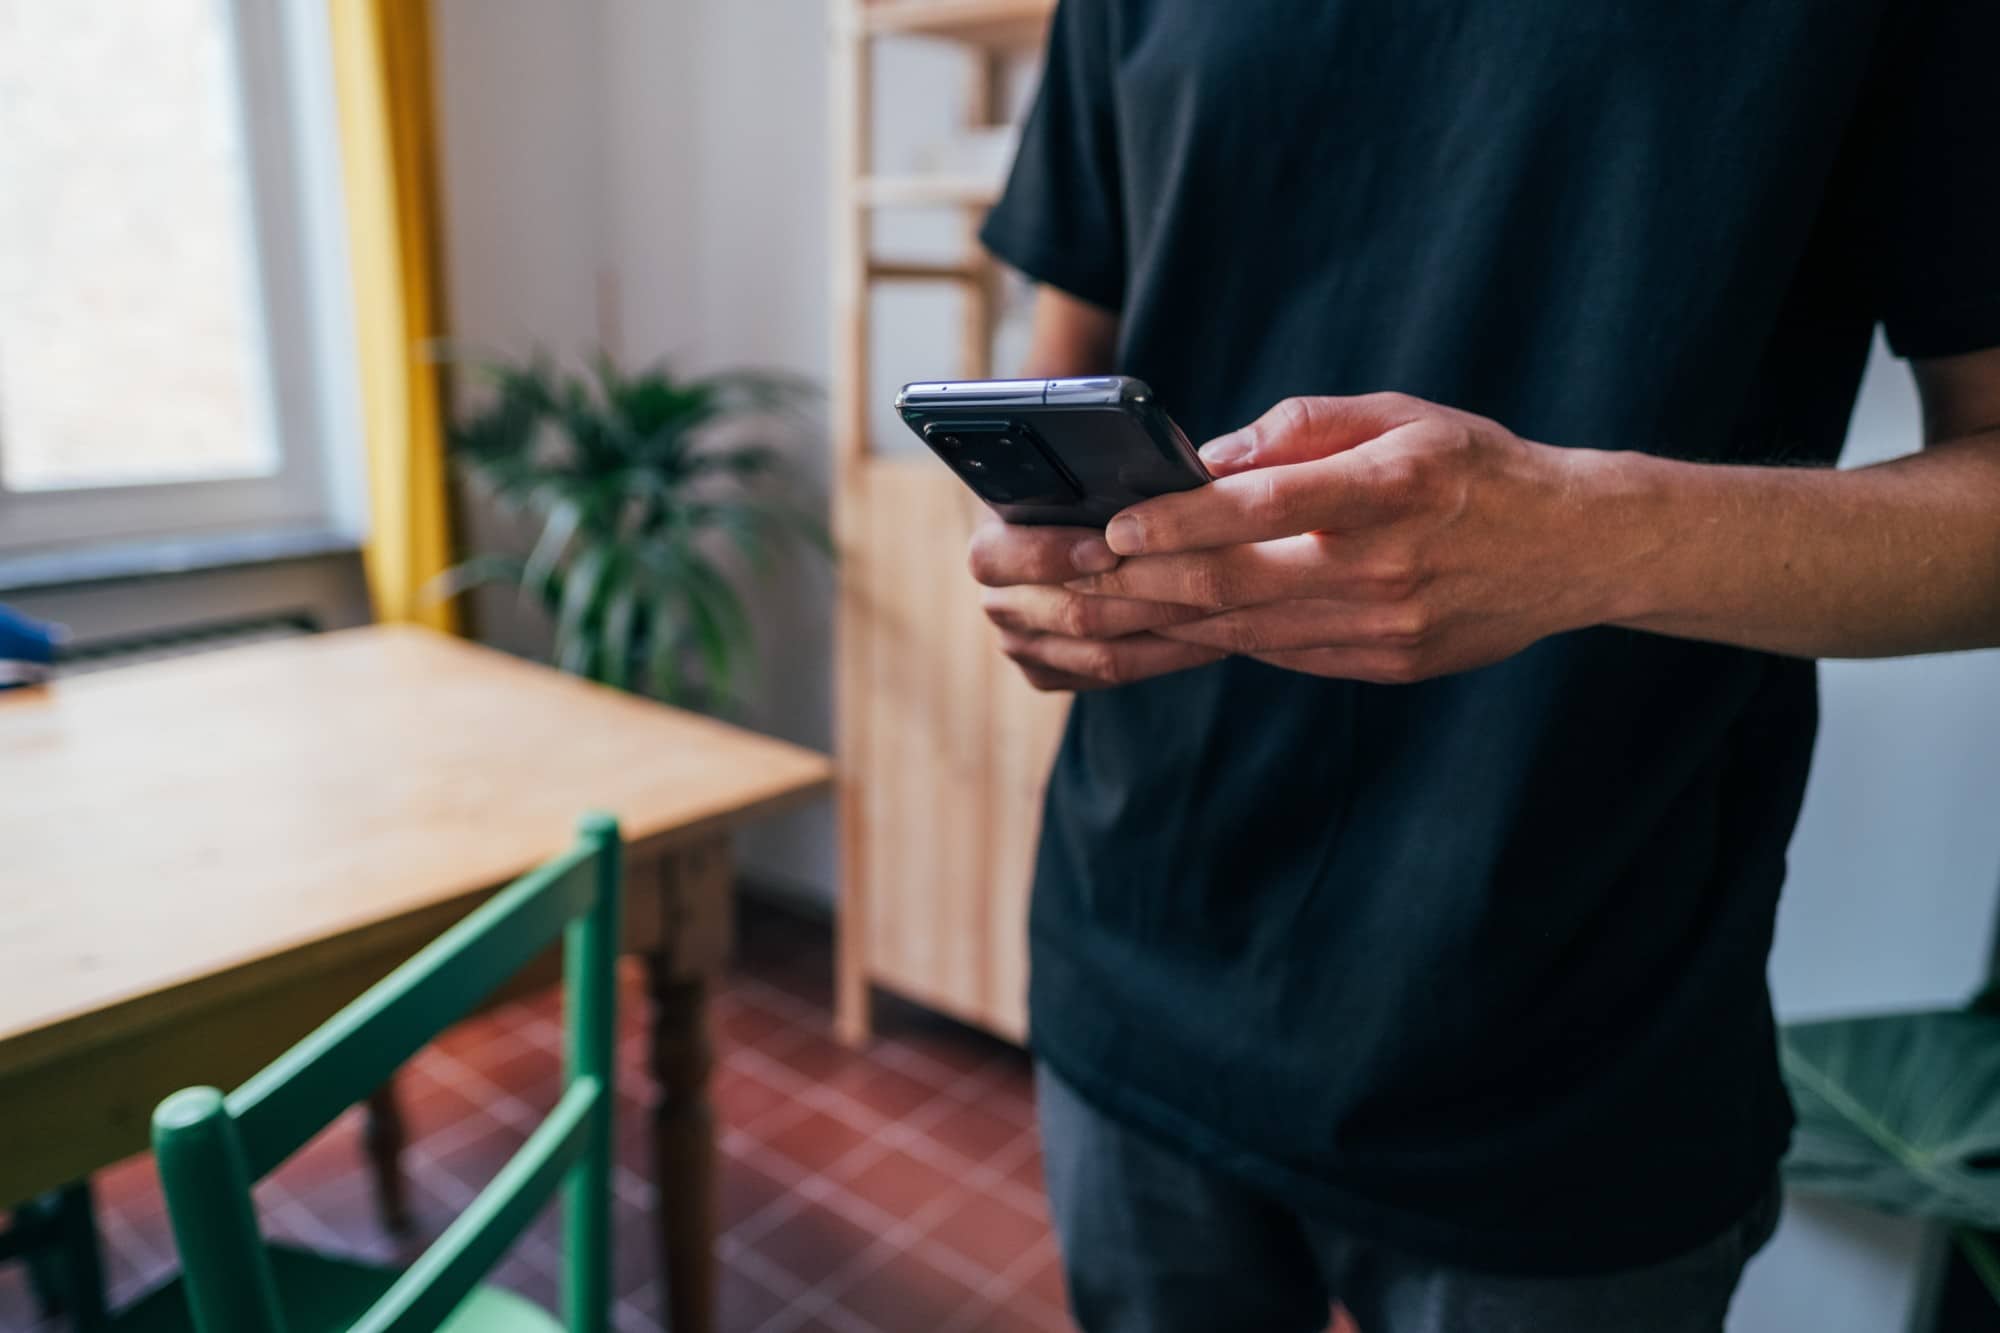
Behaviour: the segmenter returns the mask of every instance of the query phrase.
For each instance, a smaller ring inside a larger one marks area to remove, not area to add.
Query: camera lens
[[[977,473],[983,473],[989,470],[989,465],[982,459],[974,457],[965,459],[963,465],[967,470]]]
[[[939,437],[940,443],[946,447],[955,448],[959,447],[962,443],[962,439],[958,435],[952,434],[944,434]]]

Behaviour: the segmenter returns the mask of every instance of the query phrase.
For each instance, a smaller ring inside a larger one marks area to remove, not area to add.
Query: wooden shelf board
[[[875,35],[919,35],[957,41],[999,51],[1024,51],[1041,47],[1056,0],[880,0],[861,5],[863,29]]]
[[[979,264],[966,262],[949,263],[870,260],[866,275],[873,281],[975,283],[984,279],[987,270]]]
[[[999,198],[1000,182],[982,176],[910,175],[906,176],[866,176],[856,182],[856,195],[863,207],[989,207]]]

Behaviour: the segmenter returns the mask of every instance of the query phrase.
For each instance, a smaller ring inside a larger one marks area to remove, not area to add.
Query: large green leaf
[[[1893,1213],[1922,1216],[1985,1229],[2000,1228],[2000,1016],[1955,1010],[1872,1016],[1790,1025],[1782,1033],[1781,1060],[1800,1123],[1784,1168],[1788,1181],[1802,1190],[1831,1195]]]

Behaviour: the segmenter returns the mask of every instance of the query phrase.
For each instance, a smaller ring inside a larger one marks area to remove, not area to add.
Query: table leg
[[[716,1291],[714,1248],[717,1224],[715,1120],[707,1092],[712,1059],[706,1023],[706,978],[675,975],[671,959],[656,954],[647,959],[652,1011],[652,1068],[659,1090],[654,1112],[656,1167],[656,1215],[662,1247],[662,1271],[668,1283],[665,1305],[671,1333],[713,1333]]]

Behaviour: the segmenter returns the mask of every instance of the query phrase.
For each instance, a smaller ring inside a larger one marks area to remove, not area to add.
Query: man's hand
[[[1112,596],[1093,596],[1061,586],[1079,576],[1112,571],[1119,562],[1100,534],[1090,529],[1012,526],[989,513],[974,534],[969,557],[973,576],[987,588],[982,601],[987,615],[1000,631],[1001,647],[1037,689],[1075,691],[1123,684],[1212,662],[1226,655],[1223,649],[1162,638],[1155,630],[1193,620],[1204,613],[1193,608]]]
[[[1111,571],[1119,563],[1099,532],[1090,529],[1013,526],[988,512],[971,540],[970,563],[975,578],[987,587],[983,606],[999,630],[1002,648],[1037,689],[1076,691],[1130,682],[1212,662],[1226,655],[1217,649],[1163,639],[1154,630],[1201,616],[1200,610],[1111,597],[1091,597],[1062,586],[1081,575]],[[1029,379],[1103,374],[1115,363],[1118,316],[1047,285],[1036,288],[1030,351],[1023,372]]]
[[[1527,443],[1492,421],[1399,394],[1285,400],[1254,424],[1207,444],[1201,454],[1218,481],[1205,488],[1149,500],[1115,517],[1104,536],[1118,568],[1070,580],[1068,591],[1099,597],[1134,624],[1148,605],[1201,608],[1207,615],[1190,621],[1179,613],[1150,626],[1155,637],[1315,674],[1401,684],[1497,661],[1548,635],[1609,619],[1619,573],[1642,554],[1605,520],[1615,511],[1616,481],[1600,454]]]

